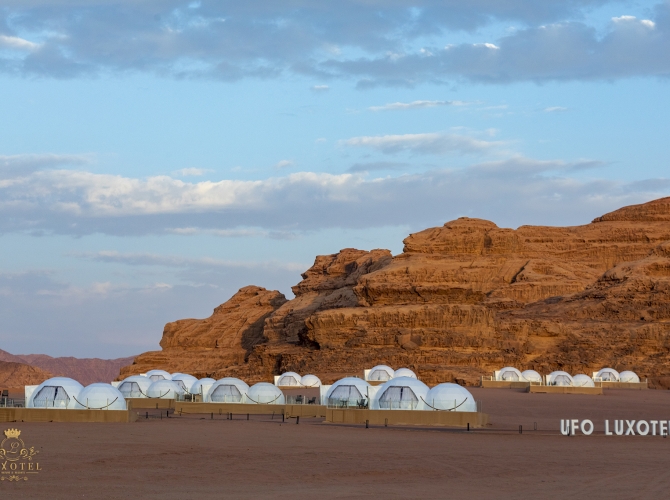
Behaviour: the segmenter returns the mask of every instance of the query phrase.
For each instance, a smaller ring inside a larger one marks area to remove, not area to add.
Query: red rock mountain
[[[644,204],[622,208],[579,227],[522,226],[515,230],[502,228],[486,220],[463,218],[408,236],[401,255],[393,256],[386,250],[362,251],[348,248],[335,255],[319,256],[293,291],[296,297],[288,302],[280,292],[246,286],[205,320],[183,320],[166,325],[161,343],[162,351],[143,354],[121,372],[122,376],[157,368],[219,377],[234,374],[255,383],[287,370],[317,374],[326,383],[380,363],[411,368],[427,383],[457,380],[472,385],[480,376],[507,365],[547,372],[557,369],[588,373],[605,366],[632,370],[660,385],[670,373],[670,197]]]
[[[0,388],[4,389],[21,387],[25,385],[36,385],[53,376],[52,374],[41,369],[22,363],[0,361]]]

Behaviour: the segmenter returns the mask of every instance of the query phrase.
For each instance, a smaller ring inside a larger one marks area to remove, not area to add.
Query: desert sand
[[[461,429],[343,426],[324,423],[316,419],[291,420],[282,424],[279,418],[239,415],[232,421],[208,415],[143,419],[133,424],[6,424],[21,429],[26,444],[39,447],[42,472],[23,483],[0,483],[1,495],[12,494],[13,498],[176,499],[261,498],[446,498],[453,497],[487,499],[514,498],[578,498],[601,499],[636,498],[666,498],[670,489],[670,439],[658,437],[604,437],[600,423],[603,418],[636,419],[670,419],[670,391],[606,391],[605,396],[530,394],[502,389],[472,389],[473,394],[491,416],[492,426],[468,432]],[[559,418],[591,418],[596,424],[595,435],[567,437],[559,434]]]

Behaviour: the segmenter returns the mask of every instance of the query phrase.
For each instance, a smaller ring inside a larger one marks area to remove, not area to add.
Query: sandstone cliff
[[[37,385],[54,375],[41,369],[22,363],[0,361],[0,389],[18,388],[27,385]]]
[[[281,294],[254,287],[244,288],[206,320],[185,320],[166,325],[160,353],[148,353],[137,358],[136,364],[122,369],[122,376],[154,368],[218,376],[237,375],[255,383],[287,370],[316,373],[326,383],[346,374],[361,374],[363,369],[381,363],[412,368],[427,384],[453,380],[475,384],[480,376],[506,365],[546,372],[556,369],[589,373],[605,366],[631,370],[660,382],[670,371],[670,197],[641,205],[626,207],[576,227],[522,226],[515,230],[501,228],[486,220],[463,218],[406,237],[402,254],[392,257],[387,250],[360,251],[348,248],[335,255],[319,256],[294,289],[295,299],[286,302]],[[261,306],[257,300],[249,300],[249,288],[275,301]]]

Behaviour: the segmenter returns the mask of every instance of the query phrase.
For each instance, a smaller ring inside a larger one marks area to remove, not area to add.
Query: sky
[[[18,354],[114,358],[157,349],[165,323],[187,317],[204,318],[243,286],[254,284],[292,296],[291,289],[318,256],[349,248],[402,250],[402,241],[408,234],[464,216],[488,219],[502,227],[585,224],[609,210],[670,195],[668,138],[670,55],[670,1],[547,0],[323,0],[190,1],[162,0],[0,0],[0,348]]]

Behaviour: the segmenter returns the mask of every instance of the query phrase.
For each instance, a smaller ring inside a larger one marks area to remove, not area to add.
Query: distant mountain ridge
[[[97,382],[110,382],[118,377],[121,367],[131,364],[135,357],[118,358],[109,360],[97,358],[53,357],[41,354],[15,355],[0,349],[0,361],[27,365],[37,368],[49,376],[66,376],[74,379],[85,385]],[[10,376],[3,384],[17,386],[26,385],[20,381],[24,379],[17,378],[15,382]],[[0,374],[0,384],[3,378]]]

